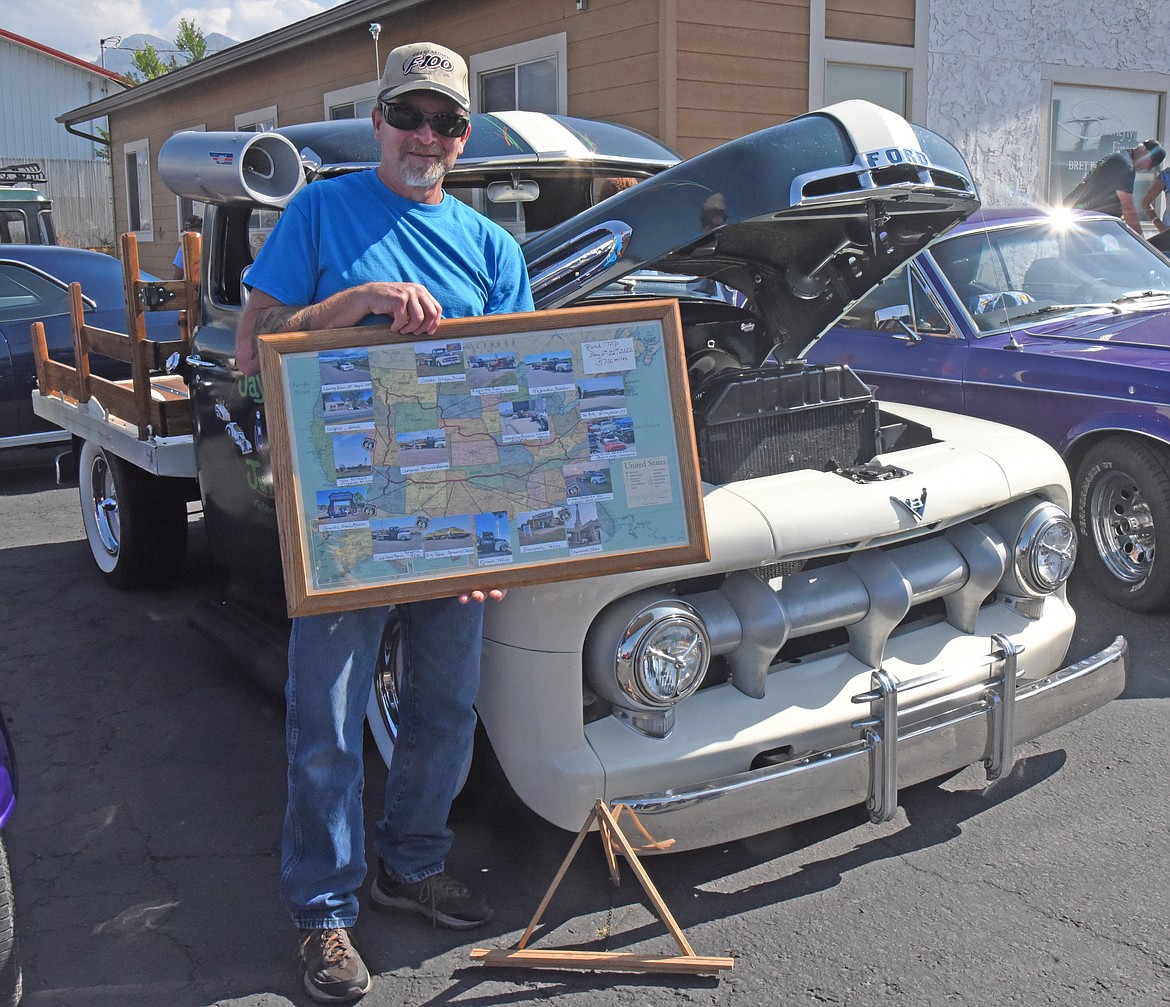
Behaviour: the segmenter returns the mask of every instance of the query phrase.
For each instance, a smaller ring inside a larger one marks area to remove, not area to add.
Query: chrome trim
[[[863,736],[870,752],[870,784],[866,802],[871,822],[879,823],[891,820],[897,811],[897,746],[896,727],[898,719],[898,685],[887,672],[877,670],[872,673],[874,692],[871,704],[878,723],[866,728]],[[887,724],[894,725],[894,738],[888,738],[885,728]]]
[[[966,688],[940,700],[950,707],[905,729],[899,723],[880,740],[886,748],[875,753],[872,707],[859,740],[784,763],[658,793],[608,798],[610,806],[629,805],[656,840],[674,839],[672,851],[695,849],[761,833],[874,800],[871,812],[885,814],[891,810],[891,788],[910,786],[983,760],[989,774],[1010,771],[1012,749],[1107,704],[1124,690],[1129,658],[1128,644],[1121,635],[1102,651],[1036,681],[1018,685],[1015,680],[1010,643],[1001,636],[991,637],[992,655],[1000,673],[974,693]],[[896,703],[885,698],[920,683],[918,679],[890,689],[880,698],[883,723],[894,722],[887,709]],[[915,710],[911,707],[901,710],[902,719],[938,708],[941,701],[933,700]],[[875,776],[874,762],[886,769],[895,758],[897,778]],[[872,703],[874,692],[856,698]]]
[[[623,256],[632,236],[632,226],[618,220],[607,220],[576,236],[529,264],[528,269],[535,306],[541,308],[561,294],[568,283],[581,284],[605,270]]]
[[[0,437],[0,449],[26,447],[63,443],[69,441],[71,436],[67,430],[50,430],[27,434],[22,434]]]
[[[1036,507],[1025,519],[1016,540],[1013,563],[1017,582],[1032,596],[1041,597],[1050,594],[1057,589],[1069,578],[1076,555],[1077,536],[1075,526],[1070,516],[1054,504],[1045,503]],[[1070,544],[1068,554],[1059,553],[1067,562],[1063,577],[1051,584],[1041,583],[1036,550],[1041,537],[1053,526],[1060,526],[1066,531]]]
[[[970,522],[936,536],[852,554],[845,561],[785,576],[777,588],[745,570],[732,573],[717,590],[679,596],[674,602],[685,602],[698,612],[710,637],[712,655],[727,655],[733,684],[743,694],[762,699],[770,668],[779,650],[790,640],[835,628],[844,628],[849,636],[849,653],[871,668],[880,668],[889,638],[914,605],[943,598],[949,623],[964,632],[972,632],[980,605],[996,590],[1007,569],[1008,549],[1000,532],[989,522]],[[616,626],[620,613],[615,610],[611,618]]]

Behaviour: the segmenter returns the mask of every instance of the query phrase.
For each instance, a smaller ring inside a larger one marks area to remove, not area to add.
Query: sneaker
[[[306,930],[297,950],[297,961],[303,972],[303,987],[313,999],[320,1002],[336,1002],[354,1000],[369,992],[372,986],[372,979],[360,956],[352,944],[345,928]]]
[[[374,904],[381,909],[416,912],[429,918],[436,925],[457,930],[476,928],[494,917],[494,910],[480,897],[446,873],[440,873],[414,883],[397,882],[380,863],[378,873],[371,887],[371,896]]]

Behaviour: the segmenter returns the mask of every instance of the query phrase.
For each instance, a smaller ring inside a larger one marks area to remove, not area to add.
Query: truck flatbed
[[[181,359],[189,349],[191,321],[197,315],[200,242],[198,235],[184,235],[185,276],[182,280],[145,282],[139,277],[137,245],[132,234],[123,239],[123,267],[127,312],[127,334],[86,325],[80,285],[71,284],[70,300],[74,355],[73,365],[49,357],[41,325],[33,325],[33,346],[40,388],[32,393],[33,411],[40,417],[154,475],[195,478],[197,474],[189,393],[184,378],[167,370],[168,358]],[[161,341],[147,338],[142,314],[164,306],[180,306],[179,331],[175,340]],[[132,377],[114,381],[90,373],[89,354],[98,353],[129,363]]]
[[[152,430],[145,439],[139,437],[137,424],[121,418],[111,412],[94,396],[84,403],[58,392],[45,394],[37,390],[32,393],[33,410],[36,414],[79,437],[97,444],[138,467],[160,476],[196,478],[197,473],[194,441],[191,432],[169,435],[155,435]],[[176,374],[160,378],[153,378],[150,383],[152,401],[159,403],[188,399],[186,386]],[[131,381],[114,383],[130,388]]]

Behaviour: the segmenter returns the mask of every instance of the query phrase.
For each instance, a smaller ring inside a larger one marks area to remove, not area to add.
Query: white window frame
[[[274,105],[235,115],[234,119],[236,131],[250,130],[254,131],[255,124],[271,120],[273,129],[279,124],[277,118],[277,106]]]
[[[151,164],[149,139],[143,139],[128,142],[123,145],[123,170],[125,174],[125,191],[127,202],[126,228],[130,231],[131,207],[137,199],[141,228],[131,231],[139,242],[150,242],[154,240]],[[131,194],[130,175],[126,168],[126,160],[133,153],[143,169],[137,172],[138,182],[138,192]],[[139,157],[140,153],[146,156]]]
[[[1041,64],[1041,84],[1038,143],[1037,189],[1047,190],[1049,182],[1048,166],[1052,158],[1051,140],[1053,84],[1075,87],[1098,87],[1120,91],[1147,92],[1159,96],[1160,119],[1156,136],[1165,144],[1170,116],[1170,75],[1151,72],[1121,71],[1087,67]],[[1054,194],[1047,194],[1044,198],[1054,198]]]
[[[556,114],[567,115],[567,34],[563,32],[552,35],[472,55],[468,62],[469,66],[472,112],[478,112],[479,79],[481,75],[525,63],[552,57],[556,59],[557,77]]]
[[[348,103],[353,104],[365,100],[376,100],[380,87],[380,80],[374,80],[367,83],[355,85],[341,89],[323,93],[323,119],[328,121],[331,108]]]
[[[927,99],[929,22],[929,0],[916,0],[914,45],[909,47],[829,39],[825,37],[826,15],[825,0],[810,0],[809,80],[809,110],[815,110],[825,105],[825,82],[828,64],[847,64],[901,70],[907,72],[907,120],[921,124],[926,122]]]

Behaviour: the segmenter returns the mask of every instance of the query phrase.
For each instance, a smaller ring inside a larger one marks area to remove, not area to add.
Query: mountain
[[[128,74],[134,70],[133,53],[149,44],[157,50],[163,60],[181,55],[175,51],[174,42],[149,33],[137,33],[124,37],[117,48],[106,47],[104,51],[104,68],[120,74]],[[209,55],[238,44],[238,41],[220,33],[212,32],[205,36],[207,42]]]

